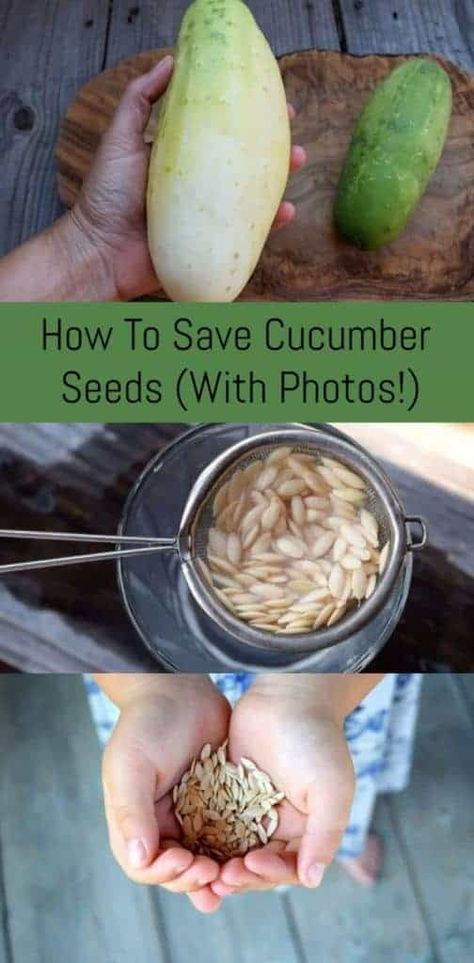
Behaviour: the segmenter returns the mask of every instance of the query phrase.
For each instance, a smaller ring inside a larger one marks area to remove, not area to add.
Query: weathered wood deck
[[[119,871],[108,852],[100,796],[98,747],[80,678],[16,676],[0,678],[0,963],[145,963],[188,963],[192,959],[209,963],[420,963],[470,963],[474,956],[474,770],[472,764],[474,712],[474,677],[435,675],[425,677],[413,775],[409,790],[380,801],[374,825],[383,838],[387,854],[383,879],[372,892],[358,888],[337,866],[331,869],[321,890],[231,897],[215,917],[200,917],[184,898],[132,885]]]
[[[127,0],[41,0],[2,0],[0,7],[0,147],[2,166],[0,193],[0,255],[47,225],[61,212],[56,190],[53,151],[60,117],[81,84],[102,69],[139,50],[172,44],[187,0],[143,0],[134,4]],[[0,428],[0,518],[9,527],[91,528],[104,532],[114,531],[125,496],[142,465],[181,426],[12,426]],[[99,592],[95,567],[10,578],[0,582],[0,660],[31,671],[79,671],[85,668],[120,669],[151,668],[155,665],[135,637],[121,609],[112,565],[101,568]],[[403,623],[380,659],[381,669],[473,669],[472,558],[472,506],[462,495],[447,492],[445,483],[420,481],[419,475],[402,469],[403,459],[396,459],[395,477],[411,510],[425,512],[431,524],[432,546],[417,562],[413,592]],[[471,0],[356,0],[249,0],[277,53],[314,46],[358,53],[430,52],[443,54],[465,67],[474,67],[474,23]],[[0,545],[1,560],[29,558],[30,545]]]

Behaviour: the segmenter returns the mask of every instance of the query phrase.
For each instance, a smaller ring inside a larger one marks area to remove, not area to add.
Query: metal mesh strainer
[[[185,578],[195,600],[219,626],[242,642],[263,648],[284,651],[313,651],[333,645],[360,629],[384,603],[399,573],[406,551],[422,547],[426,541],[425,521],[417,517],[407,517],[388,477],[368,453],[338,432],[328,427],[313,428],[301,425],[286,426],[248,438],[236,444],[215,459],[202,473],[193,487],[183,513],[178,542]],[[272,633],[251,626],[230,612],[209,583],[198,561],[206,559],[209,531],[213,523],[213,504],[218,491],[236,472],[249,466],[253,461],[262,460],[276,448],[289,445],[295,451],[312,455],[323,455],[337,460],[359,475],[366,482],[366,507],[377,519],[382,542],[388,541],[390,546],[387,563],[372,596],[331,627],[292,635]],[[421,539],[415,542],[409,528],[409,522],[419,524],[421,531]]]
[[[117,549],[108,552],[0,566],[0,573],[118,558],[164,551],[178,552],[187,584],[197,604],[223,630],[239,641],[267,650],[310,652],[329,647],[345,639],[364,626],[384,604],[399,573],[406,551],[423,547],[426,541],[426,529],[422,518],[406,516],[390,481],[382,469],[365,450],[328,425],[313,427],[295,424],[282,426],[245,438],[216,457],[199,475],[190,492],[175,538],[137,538],[120,534],[113,536],[95,536],[48,533],[2,531],[0,536],[66,539],[76,541],[116,541]],[[261,630],[250,625],[236,616],[224,605],[215,589],[206,578],[200,562],[206,560],[210,528],[213,524],[213,504],[217,493],[236,472],[269,455],[274,449],[289,445],[295,452],[332,458],[343,464],[362,478],[366,485],[366,506],[377,519],[382,542],[388,541],[390,546],[387,564],[370,598],[351,610],[333,626],[291,635]],[[422,538],[415,542],[410,529],[410,522],[419,524]]]

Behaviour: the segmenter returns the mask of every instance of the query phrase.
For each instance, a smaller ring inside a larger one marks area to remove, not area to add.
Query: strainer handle
[[[407,533],[407,547],[409,551],[416,551],[425,547],[428,541],[428,531],[425,519],[420,516],[405,516],[405,525]],[[418,526],[419,532],[419,539],[414,538],[413,532],[411,526]]]
[[[176,538],[147,538],[138,536],[102,535],[91,535],[84,533],[43,532],[19,530],[9,530],[1,529],[0,538],[29,539],[47,541],[61,541],[123,544],[133,546],[128,548],[117,548],[105,551],[11,563],[0,565],[0,575],[17,572],[47,569],[87,563],[105,561],[151,554],[163,551],[178,551],[178,546]]]
[[[33,530],[0,529],[0,538],[29,540],[52,541],[84,542],[91,543],[119,543],[133,546],[170,544],[174,539],[165,539],[153,537],[131,536],[114,533],[113,535],[89,533],[66,532]]]

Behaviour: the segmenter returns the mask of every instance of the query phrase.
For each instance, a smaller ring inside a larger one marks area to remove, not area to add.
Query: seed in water
[[[362,564],[361,560],[351,553],[347,553],[341,560],[341,564],[344,569],[349,570],[360,569]]]
[[[335,562],[339,562],[343,556],[347,553],[347,549],[348,547],[346,541],[342,537],[338,537],[335,541],[333,546],[332,557]]]
[[[271,486],[278,474],[278,467],[275,465],[270,465],[265,468],[257,478],[255,484],[256,491],[263,491]]]
[[[276,524],[280,516],[280,503],[278,499],[273,499],[268,507],[263,512],[261,516],[261,527],[265,530],[272,530]]]
[[[325,556],[333,544],[335,539],[333,532],[327,532],[317,538],[313,546],[312,553],[313,558],[317,559]]]
[[[382,575],[385,569],[388,559],[389,543],[387,542],[380,552],[379,561],[379,574]]]
[[[291,500],[291,513],[293,520],[297,525],[302,526],[306,519],[306,514],[305,505],[300,495],[294,495]]]
[[[305,553],[305,547],[303,542],[299,539],[291,535],[286,535],[277,539],[276,546],[277,548],[282,554],[298,559],[303,557]]]
[[[250,528],[243,534],[242,541],[242,547],[244,551],[252,546],[257,539],[260,531],[259,525],[255,525]]]
[[[237,566],[241,560],[242,554],[242,548],[241,541],[238,535],[234,533],[228,535],[227,548],[227,556],[232,565]]]
[[[365,597],[365,593],[367,588],[367,577],[363,569],[354,570],[352,577],[352,594],[357,600],[361,600]]]
[[[277,489],[277,494],[283,498],[288,498],[301,493],[305,490],[306,485],[304,480],[294,479],[282,482]]]
[[[377,578],[375,572],[368,577],[367,586],[365,594],[365,599],[368,599],[372,594],[375,588]]]
[[[345,521],[341,526],[341,535],[345,538],[348,543],[355,546],[359,546],[363,548],[366,546],[366,539],[361,528],[354,524]]]
[[[345,583],[345,575],[340,565],[336,563],[333,567],[328,582],[329,589],[334,598],[340,598],[343,594]]]
[[[378,547],[378,527],[377,522],[373,514],[363,507],[360,512],[360,518],[361,524],[370,542],[374,547]]]

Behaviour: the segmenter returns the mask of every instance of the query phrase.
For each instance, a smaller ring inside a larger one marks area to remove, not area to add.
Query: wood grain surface
[[[0,956],[1,963],[85,963],[90,960],[105,963],[168,962],[169,956],[155,932],[157,919],[147,888],[132,884],[114,861],[108,845],[100,785],[100,748],[80,677],[47,676],[39,679],[26,675],[0,680],[0,752],[3,758],[0,774],[0,806],[2,811],[0,877],[0,933],[3,928],[9,954]]]
[[[386,0],[336,0],[340,13],[344,48],[355,54],[380,53],[441,53],[458,64],[473,69],[474,24],[472,0],[399,0],[391,3]]]
[[[0,150],[2,165],[0,197],[0,256],[51,224],[62,211],[56,188],[52,151],[59,121],[75,93],[88,78],[103,68],[107,29],[107,4],[101,0],[67,3],[62,0],[2,0],[0,7]]]
[[[346,54],[309,50],[282,57],[281,66],[288,98],[299,112],[294,127],[294,139],[308,150],[308,165],[291,180],[287,196],[297,204],[298,218],[291,226],[271,237],[243,298],[255,300],[319,300],[340,298],[383,299],[469,299],[474,293],[474,77],[447,61],[441,60],[451,77],[454,95],[454,108],[448,140],[440,165],[407,229],[394,243],[376,252],[361,252],[341,240],[333,228],[332,215],[335,191],[355,120],[377,83],[406,58],[402,57],[372,56],[355,57]],[[70,106],[62,122],[56,150],[59,192],[63,202],[70,207],[75,202],[83,179],[90,166],[102,134],[129,79],[145,71],[165,53],[162,49],[136,54],[86,84]]]
[[[285,54],[290,51],[313,47],[339,49],[340,41],[336,19],[338,0],[265,0],[247,0],[247,4],[277,55]],[[141,0],[133,9],[129,0],[110,0],[111,11],[110,26],[107,43],[107,65],[112,65],[133,51],[142,51],[153,47],[165,47],[175,42],[182,18],[189,4],[189,0]]]
[[[472,680],[465,676],[443,677],[431,675],[423,680],[413,767],[406,792],[391,793],[378,801],[373,829],[382,838],[384,846],[384,869],[379,884],[369,892],[349,879],[334,878],[330,870],[321,889],[315,892],[290,890],[289,899],[305,951],[305,960],[335,963],[387,963],[392,959],[398,963],[469,963],[474,951],[473,908],[470,873],[456,871],[456,866],[466,865],[463,850],[472,859],[473,808],[465,803],[474,793],[474,781],[470,755],[472,751],[472,719],[465,715],[461,685],[466,678],[472,690]],[[330,908],[326,917],[318,899],[324,895]],[[324,918],[324,926],[317,923]]]

